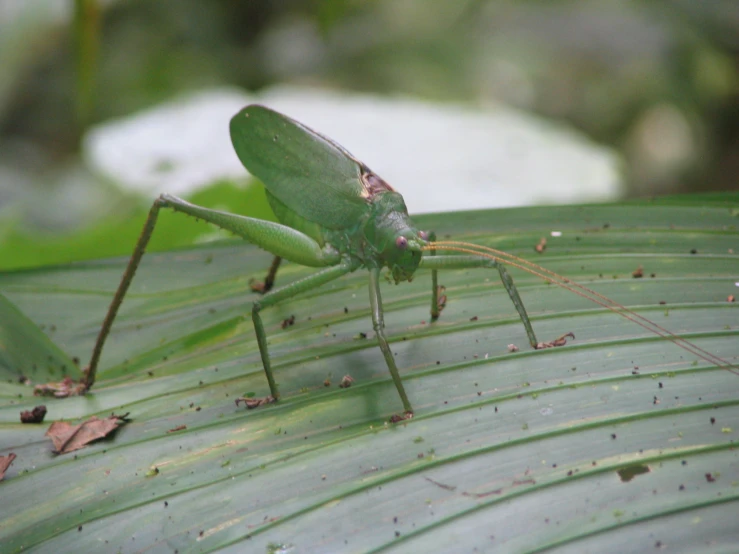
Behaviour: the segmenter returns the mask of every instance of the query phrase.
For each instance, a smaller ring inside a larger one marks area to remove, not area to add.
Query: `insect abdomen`
[[[288,207],[266,189],[265,190],[267,198],[272,209],[279,222],[301,232],[316,240],[322,248],[326,242],[325,231],[323,227],[302,217]]]

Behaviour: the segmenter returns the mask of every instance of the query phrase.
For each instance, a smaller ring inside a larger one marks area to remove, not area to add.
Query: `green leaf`
[[[60,380],[67,376],[79,379],[80,373],[75,362],[71,359],[38,327],[0,293],[0,379],[9,383],[23,384],[27,380],[38,382]],[[54,335],[56,327],[52,324],[49,329],[49,334]]]
[[[738,542],[739,454],[736,447],[739,412],[739,376],[691,354],[597,305],[515,269],[511,270],[540,341],[573,332],[577,339],[563,347],[533,351],[495,271],[448,271],[439,276],[449,300],[439,322],[429,324],[430,279],[422,273],[411,283],[383,288],[387,329],[416,417],[396,425],[385,422],[402,407],[374,338],[368,309],[366,272],[361,271],[262,313],[283,401],[249,412],[233,403],[243,392],[268,393],[250,319],[249,277],[263,277],[271,256],[240,242],[224,242],[146,256],[124,304],[103,357],[98,384],[85,398],[45,399],[49,421],[130,412],[131,421],[108,438],[69,455],[54,456],[43,425],[19,425],[18,413],[40,403],[13,383],[0,383],[0,453],[18,455],[2,483],[0,542],[6,552],[115,551],[398,551],[639,551],[672,546],[688,551],[720,550]],[[523,256],[600,292],[736,365],[739,358],[737,304],[728,301],[739,281],[737,194],[596,206],[527,208],[417,217],[421,227]],[[126,260],[114,259],[0,274],[0,290],[68,354],[86,360]],[[311,270],[287,264],[278,276],[278,285],[309,275]],[[336,386],[347,373],[355,380],[348,389]],[[538,255],[533,248],[546,236],[547,250]],[[281,330],[280,322],[293,314],[296,324]],[[631,276],[641,265],[643,278]]]

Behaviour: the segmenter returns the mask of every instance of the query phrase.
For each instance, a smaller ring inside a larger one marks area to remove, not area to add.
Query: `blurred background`
[[[129,253],[153,198],[161,191],[181,195],[200,203],[259,217],[271,217],[258,186],[253,186],[231,150],[227,121],[241,106],[256,100],[286,113],[340,142],[403,193],[411,213],[547,203],[603,201],[659,194],[739,189],[739,3],[734,0],[592,0],[588,2],[557,0],[210,0],[0,0],[0,269]],[[152,246],[162,248],[213,238],[214,231],[174,217],[162,223]]]

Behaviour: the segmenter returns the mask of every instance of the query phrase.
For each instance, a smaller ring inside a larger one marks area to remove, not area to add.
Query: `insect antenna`
[[[719,357],[703,349],[611,299],[593,290],[530,261],[493,248],[459,241],[437,241],[424,246],[422,250],[443,250],[471,254],[502,262],[508,265],[525,271],[533,275],[540,277],[612,311],[620,315],[653,333],[669,340],[685,350],[710,363],[739,375],[739,368]]]

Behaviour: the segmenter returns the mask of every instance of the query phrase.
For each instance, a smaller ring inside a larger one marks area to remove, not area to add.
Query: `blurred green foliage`
[[[739,9],[733,0],[698,3],[690,0],[612,2],[460,0],[360,1],[253,0],[248,2],[181,0],[128,0],[102,4],[93,0],[79,0],[66,17],[35,27],[28,22],[50,10],[45,3],[28,2],[24,17],[3,25],[0,61],[0,239],[0,266],[7,268],[125,252],[135,236],[143,209],[136,199],[114,195],[109,201],[116,213],[102,227],[83,226],[71,236],[34,230],[28,215],[1,213],[17,192],[31,185],[43,190],[65,166],[79,163],[79,142],[89,125],[137,112],[186,91],[228,84],[254,90],[281,83],[306,84],[387,95],[400,94],[479,105],[504,102],[545,117],[570,122],[590,136],[617,149],[626,161],[632,196],[671,191],[733,189],[739,187]],[[177,232],[160,231],[174,238],[154,240],[162,247],[187,243],[186,237],[199,235],[177,224]],[[215,203],[243,206],[228,192]]]
[[[107,217],[69,234],[20,231],[11,221],[6,223],[6,228],[0,228],[0,270],[5,270],[122,255],[130,255],[144,223],[149,206],[144,206],[139,198],[128,197],[116,200],[116,210]],[[216,183],[192,195],[187,199],[200,205],[270,220],[276,220],[267,202],[261,183],[254,182],[248,187],[225,181]],[[207,224],[189,217],[166,211],[160,218],[148,250],[153,251],[165,250],[221,238],[227,235]]]

